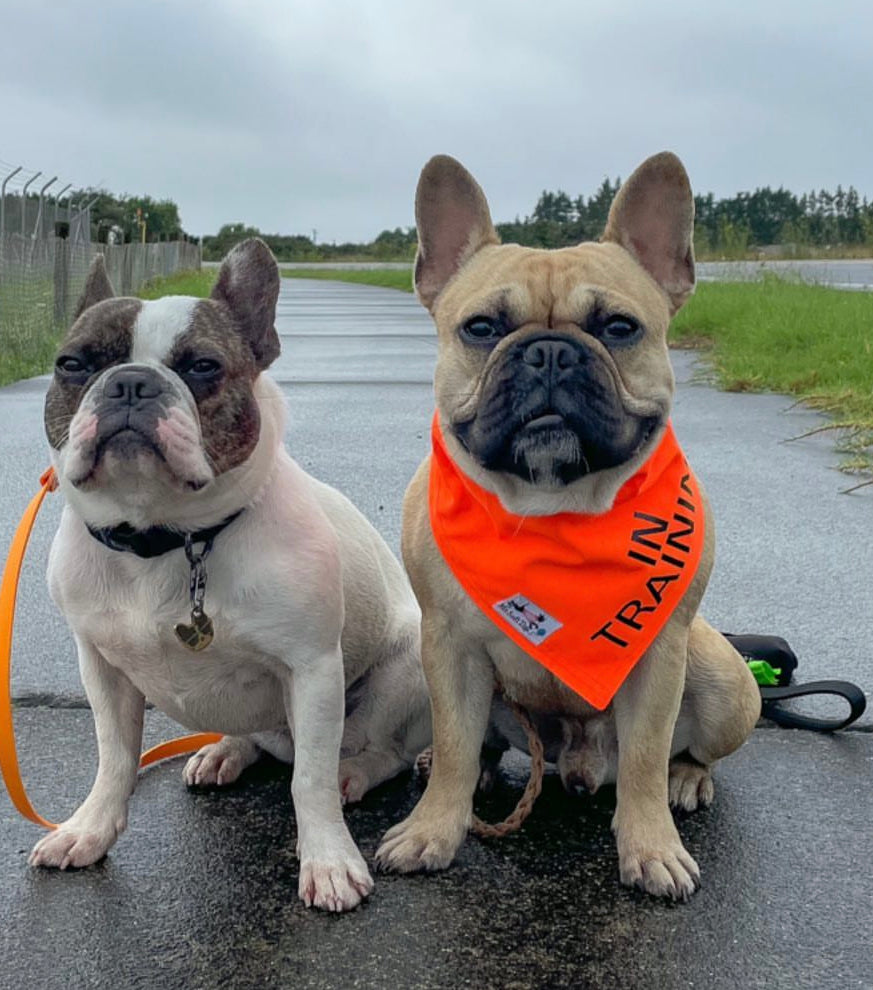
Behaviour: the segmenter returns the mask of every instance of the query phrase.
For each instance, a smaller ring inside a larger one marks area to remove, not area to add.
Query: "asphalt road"
[[[287,768],[264,763],[228,792],[187,793],[178,760],[144,773],[132,804],[130,829],[102,865],[77,874],[37,873],[25,863],[39,830],[18,818],[0,792],[0,988],[131,987],[651,987],[873,988],[873,827],[873,722],[868,715],[861,730],[828,738],[761,725],[747,746],[716,769],[716,806],[681,822],[679,830],[703,869],[704,887],[690,904],[673,908],[620,888],[609,825],[610,793],[588,802],[564,796],[552,774],[533,817],[518,836],[497,844],[468,840],[455,867],[439,877],[380,877],[371,903],[342,919],[306,912],[296,901],[296,867]],[[868,549],[873,488],[846,497],[828,435],[787,443],[822,421],[781,396],[724,395],[707,386],[691,352],[675,352],[678,386],[674,420],[678,436],[713,502],[720,548],[704,611],[723,630],[779,633],[800,655],[799,680],[844,676],[873,689],[873,557]],[[273,369],[290,401],[289,448],[308,470],[345,491],[398,549],[401,492],[427,447],[435,343],[429,321],[410,296],[386,290],[321,282],[283,282],[278,321],[284,350]],[[39,521],[25,569],[16,635],[13,680],[23,770],[37,808],[59,820],[84,797],[94,773],[93,736],[69,636],[46,596],[42,574],[60,499],[54,496]],[[0,390],[0,547],[5,545],[47,459],[40,421],[44,378]],[[385,829],[409,809],[419,793],[412,778],[403,777],[375,791],[347,816],[368,860]],[[518,758],[486,811],[496,816],[516,798],[524,762]],[[151,712],[147,732],[155,740],[175,731],[164,717]]]

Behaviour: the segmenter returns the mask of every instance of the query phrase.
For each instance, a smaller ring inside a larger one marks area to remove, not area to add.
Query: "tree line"
[[[783,188],[764,187],[717,200],[712,192],[695,196],[695,247],[699,256],[740,257],[761,248],[779,244],[787,253],[811,248],[873,247],[873,204],[850,186],[846,191],[839,185],[835,192],[814,191],[798,196]],[[604,230],[610,206],[622,182],[605,178],[594,195],[572,197],[562,190],[542,192],[529,217],[495,225],[502,241],[547,249],[568,246],[587,240],[596,240]],[[411,260],[415,254],[416,232],[414,227],[385,230],[369,243],[317,244],[308,236],[269,235],[242,224],[224,225],[217,235],[203,238],[204,258],[218,260],[237,242],[250,236],[264,237],[279,261]]]
[[[204,260],[219,260],[237,243],[247,238],[255,236],[262,238],[268,245],[279,262],[320,262],[362,260],[385,261],[410,260],[414,257],[417,241],[415,227],[382,231],[372,242],[366,243],[347,242],[338,244],[318,243],[303,235],[265,234],[256,228],[240,223],[223,225],[216,235],[202,237]]]
[[[784,250],[873,247],[873,204],[851,187],[814,191],[799,196],[782,187],[775,190],[768,186],[717,200],[712,193],[696,195],[695,244],[699,256],[738,257],[772,245],[781,245]],[[599,238],[605,225],[611,203],[620,187],[620,179],[605,178],[592,196],[571,196],[562,190],[542,192],[530,215],[496,225],[502,240],[534,247],[557,248]],[[204,259],[220,260],[234,244],[250,236],[262,236],[280,262],[364,260],[412,260],[416,246],[415,227],[385,229],[371,243],[317,243],[306,235],[266,234],[241,222],[223,225],[217,234],[202,237]],[[115,196],[104,190],[82,190],[73,194],[72,202],[96,199],[91,208],[92,238],[97,241],[116,240],[170,240],[190,238],[182,228],[177,205],[170,200],[155,200],[147,196]]]
[[[153,241],[179,240],[191,239],[182,227],[177,204],[170,199],[156,200],[149,196],[114,195],[104,190],[84,190],[73,194],[73,200],[79,199],[84,203],[94,200],[90,210],[92,239],[102,243],[111,242]]]
[[[873,203],[864,198],[851,186],[846,190],[837,185],[836,192],[814,191],[798,196],[783,188],[761,187],[752,192],[741,192],[730,198],[716,199],[712,193],[695,196],[695,244],[698,254],[734,256],[773,245],[780,245],[785,248],[873,246]],[[620,186],[620,179],[611,182],[607,177],[593,196],[572,198],[562,191],[542,193],[531,215],[514,223],[497,225],[503,239],[532,246],[559,247],[597,238],[604,228],[610,204]]]

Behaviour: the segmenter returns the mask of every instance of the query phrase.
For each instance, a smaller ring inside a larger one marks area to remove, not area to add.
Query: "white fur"
[[[97,779],[89,797],[67,822],[36,845],[30,862],[49,866],[88,865],[104,854],[124,827],[135,776],[145,698],[190,729],[219,731],[231,738],[196,755],[185,770],[188,783],[229,783],[263,748],[294,761],[292,792],[297,816],[301,896],[306,903],[332,910],[350,909],[372,890],[372,879],[342,820],[341,799],[356,800],[369,788],[409,766],[430,737],[429,713],[418,648],[419,610],[401,568],[375,530],[342,495],[308,476],[283,449],[284,402],[278,387],[264,374],[255,383],[262,433],[246,463],[219,476],[200,491],[181,495],[155,476],[133,478],[108,490],[83,492],[65,481],[63,456],[56,459],[67,504],[50,555],[48,579],[53,599],[65,614],[77,639],[84,684],[95,715],[100,757]],[[215,640],[203,653],[192,653],[175,638],[174,623],[189,621],[188,566],[182,549],[148,560],[107,549],[88,534],[84,521],[99,525],[122,516],[143,527],[157,521],[195,529],[216,522],[245,505],[245,512],[217,538],[208,560],[205,610],[214,620]],[[344,686],[350,686],[358,703],[344,724]]]
[[[135,363],[155,362],[160,364],[171,353],[174,342],[188,329],[193,318],[194,309],[200,300],[194,297],[184,296],[167,296],[162,298],[143,302],[142,307],[134,324],[131,354],[129,360]]]

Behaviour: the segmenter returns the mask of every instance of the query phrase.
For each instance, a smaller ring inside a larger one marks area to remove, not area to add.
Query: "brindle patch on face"
[[[225,307],[211,300],[201,300],[195,307],[189,328],[176,339],[166,364],[181,377],[192,393],[198,408],[204,451],[217,475],[239,465],[249,457],[257,443],[260,431],[260,417],[252,386],[259,372],[251,348],[240,334]],[[220,364],[220,372],[213,376],[197,374],[197,362],[206,359]]]
[[[141,300],[130,298],[112,298],[96,304],[85,310],[68,332],[58,351],[58,356],[76,357],[85,367],[80,374],[68,374],[57,368],[47,393],[44,412],[45,427],[49,442],[54,449],[59,449],[67,439],[70,422],[92,382],[109,366],[123,363],[129,360],[132,346],[133,328],[142,306]]]

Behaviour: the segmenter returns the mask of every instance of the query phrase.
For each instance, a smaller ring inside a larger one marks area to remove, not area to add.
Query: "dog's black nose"
[[[162,390],[161,382],[155,372],[147,368],[131,368],[120,370],[114,373],[106,383],[104,389],[104,394],[107,399],[119,401],[123,404],[134,406],[143,401],[156,398],[161,394]]]
[[[567,369],[579,363],[579,352],[573,344],[563,339],[547,338],[539,338],[526,345],[523,354],[523,361],[534,368],[548,370],[553,372]]]

